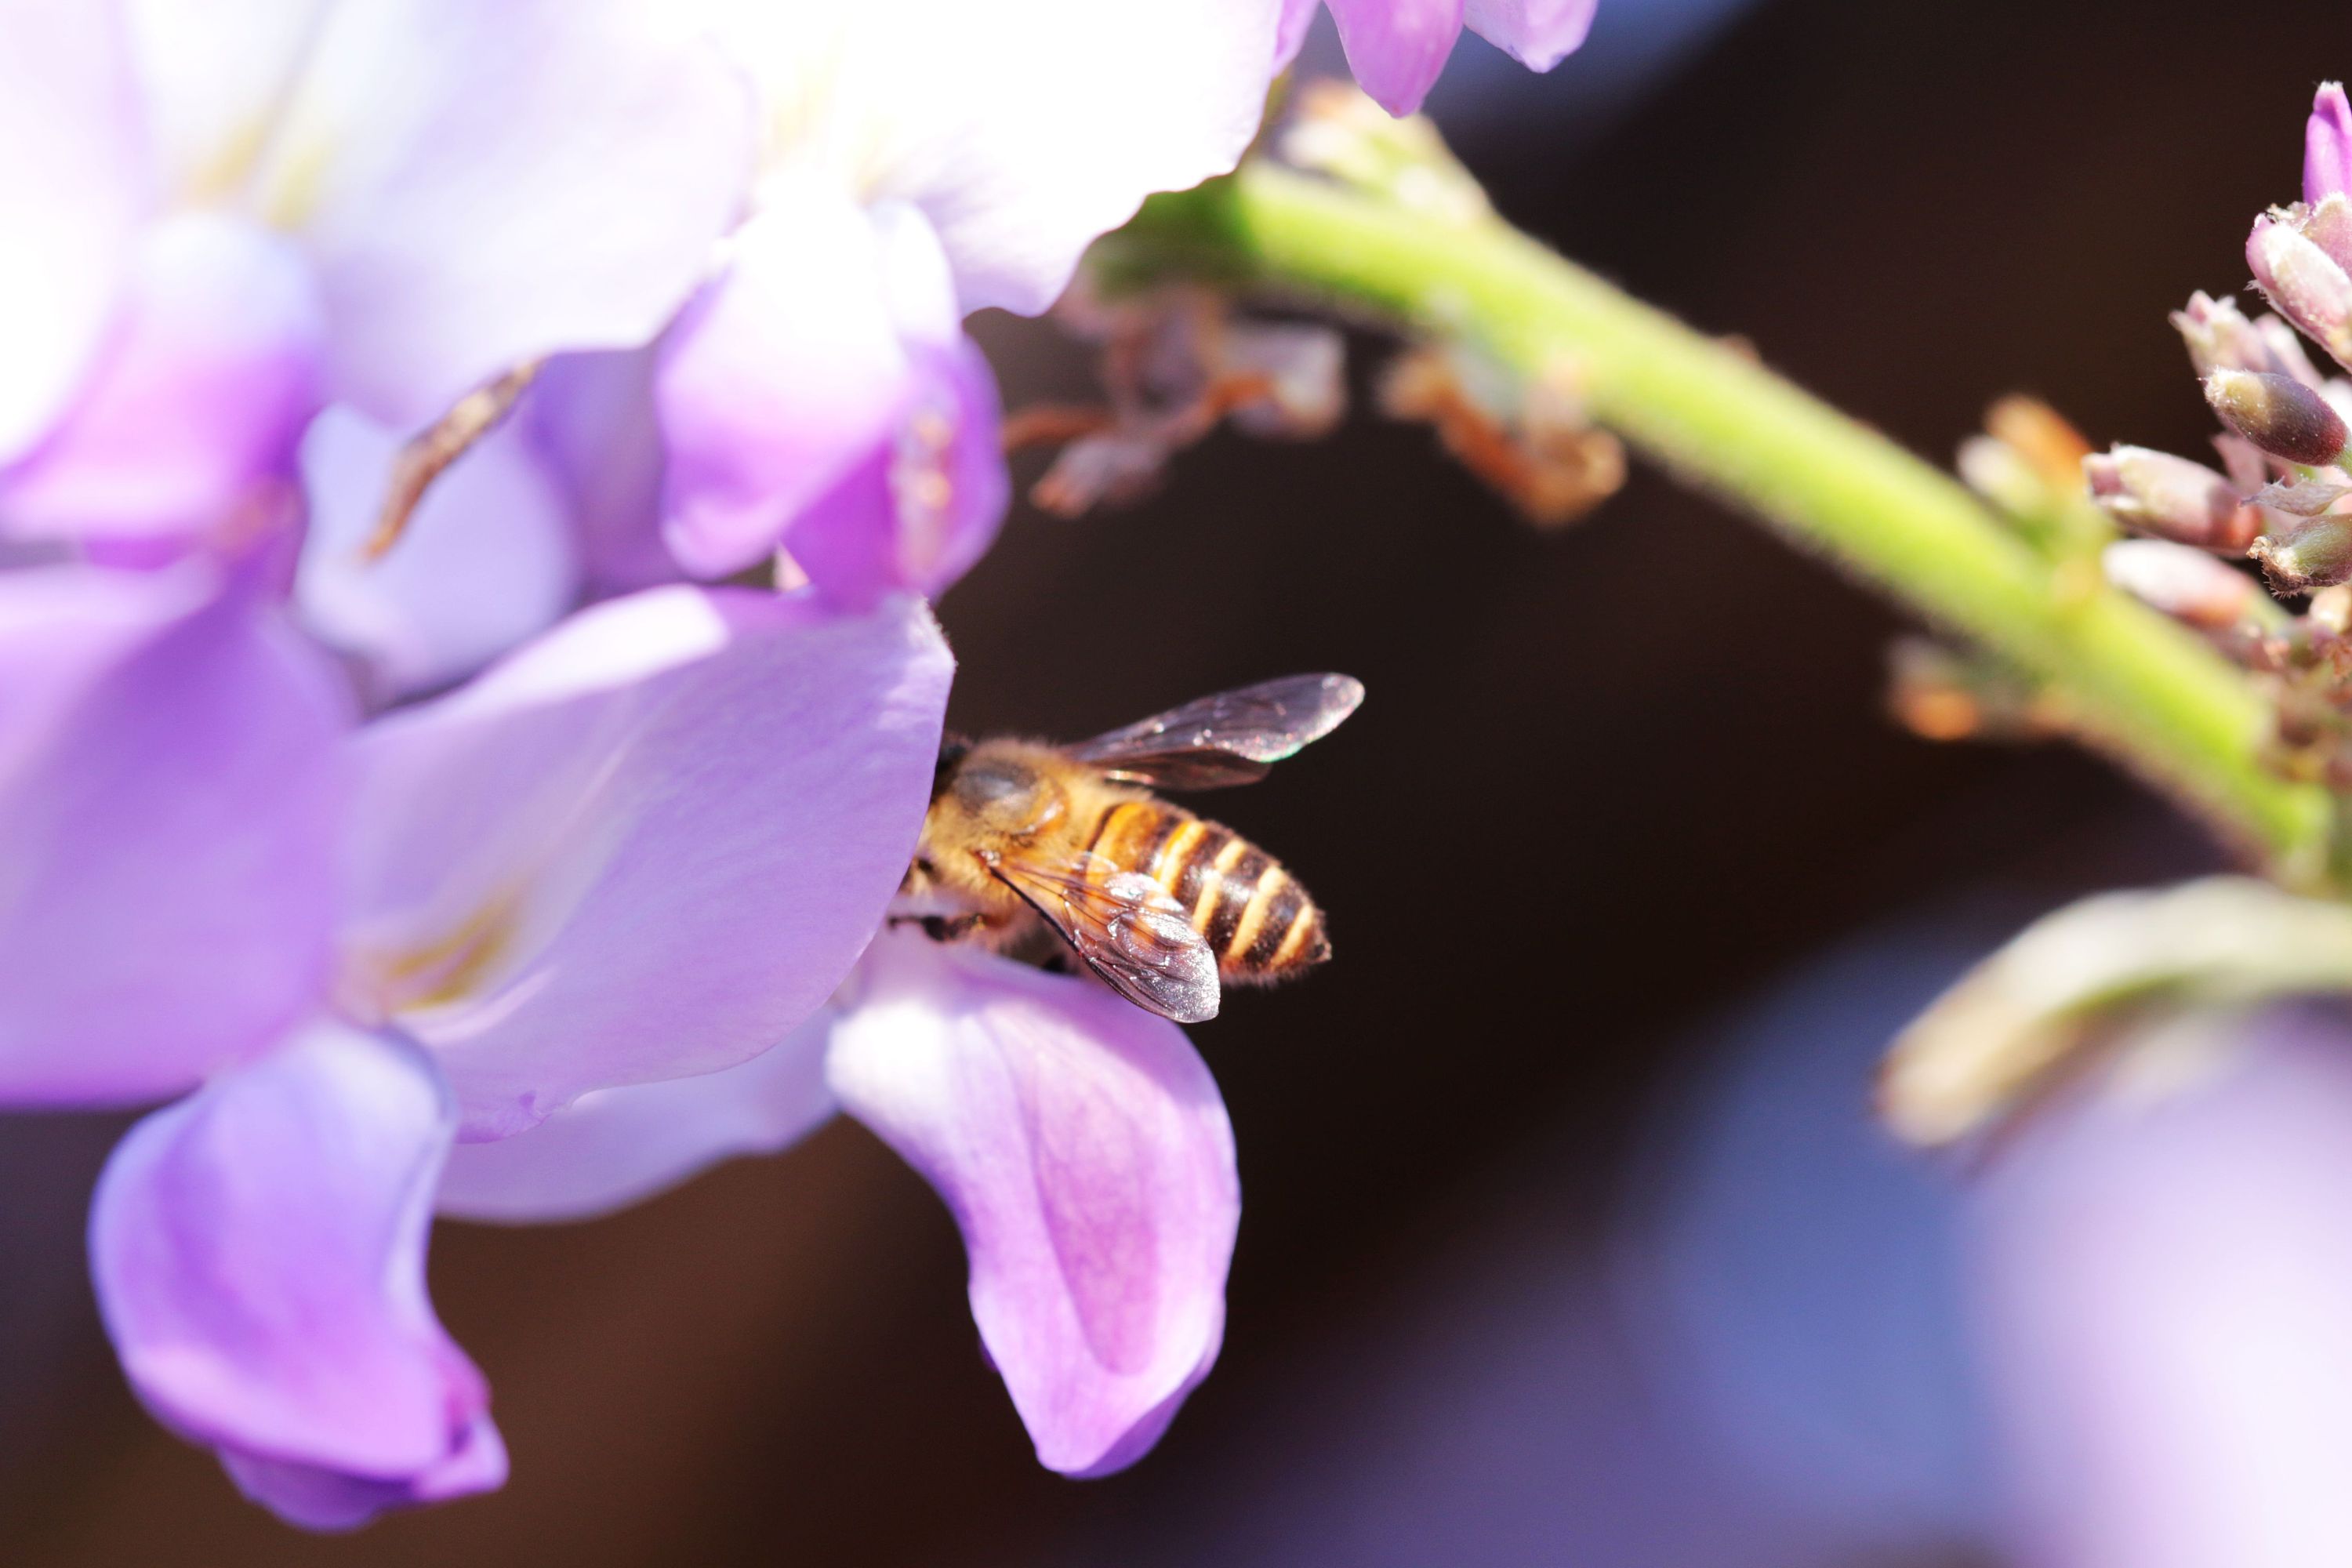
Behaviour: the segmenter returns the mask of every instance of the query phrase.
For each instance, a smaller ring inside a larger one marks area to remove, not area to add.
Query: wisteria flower
[[[268,595],[193,565],[152,575],[69,566],[0,577],[0,784],[13,849],[0,895],[10,1006],[0,1014],[0,1095],[23,1103],[113,1103],[204,1087],[137,1126],[107,1168],[92,1214],[92,1263],[107,1322],[139,1394],[171,1426],[217,1447],[241,1487],[298,1523],[346,1527],[385,1507],[495,1486],[505,1470],[481,1376],[439,1330],[422,1289],[423,1250],[440,1167],[452,1142],[518,1132],[592,1090],[730,1068],[788,1036],[823,1005],[866,944],[903,870],[929,788],[950,664],[927,611],[904,598],[848,616],[802,595],[660,588],[580,614],[457,693],[352,731],[336,683]]]
[[[1396,116],[1415,112],[1436,80],[1465,26],[1536,71],[1548,71],[1583,44],[1599,0],[1285,0],[1276,63],[1284,68],[1297,56],[1318,6],[1328,4],[1356,79],[1368,94]]]
[[[522,1137],[458,1149],[442,1192],[444,1212],[512,1222],[579,1217],[629,1204],[725,1156],[783,1148],[842,1108],[876,1131],[935,1186],[957,1220],[970,1258],[971,1307],[985,1346],[1047,1467],[1079,1477],[1116,1471],[1148,1451],[1214,1360],[1223,1336],[1224,1288],[1241,1203],[1232,1132],[1213,1080],[1181,1029],[1085,978],[1055,974],[905,931],[878,938],[829,1013],[778,1049],[730,1071],[692,1080],[592,1093]]]
[[[642,0],[423,1],[25,0],[0,14],[0,534],[68,540],[108,560],[151,564],[197,544],[238,549],[296,510],[296,451],[311,416],[337,401],[394,430],[421,426],[474,384],[514,363],[560,350],[644,342],[689,292],[737,205],[751,145],[748,96],[708,41]]]
[[[1130,216],[1148,193],[1187,186],[1234,167],[1258,124],[1275,39],[1276,0],[1184,0],[1151,6],[1102,5],[1091,0],[1018,0],[985,6],[940,0],[889,6],[811,7],[724,0],[715,5],[719,35],[759,91],[761,154],[745,219],[726,242],[720,268],[664,338],[656,397],[667,458],[663,531],[678,561],[695,576],[730,574],[784,549],[810,580],[853,605],[898,587],[937,595],[978,559],[993,537],[1007,501],[993,380],[961,320],[984,306],[1039,312],[1063,290],[1086,244]]]

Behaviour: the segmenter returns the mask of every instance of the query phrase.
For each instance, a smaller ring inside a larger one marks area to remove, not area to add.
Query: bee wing
[[[1220,989],[1216,963],[1203,937],[1192,928],[1182,907],[1149,876],[1117,868],[1098,856],[1085,852],[1065,862],[1050,864],[1007,856],[992,863],[992,870],[1046,920],[1096,973],[1126,999],[1145,1009],[1181,1023],[1204,1022],[1219,1011]]]
[[[1254,782],[1268,773],[1270,766],[1332,731],[1356,709],[1365,694],[1361,683],[1342,674],[1312,674],[1285,678],[1204,698],[1065,749],[1066,756],[1095,764],[1112,779],[1175,790],[1208,789]]]

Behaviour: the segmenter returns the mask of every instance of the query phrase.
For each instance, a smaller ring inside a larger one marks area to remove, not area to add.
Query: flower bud
[[[2107,452],[2084,458],[2082,468],[2092,498],[2110,517],[2129,529],[2190,546],[2240,555],[2260,531],[2260,517],[2245,506],[2224,477],[2201,465],[2172,455],[2138,447],[2118,446]]]
[[[2352,434],[2322,394],[2286,375],[2221,370],[2206,377],[2203,386],[2209,404],[2230,428],[2270,455],[2295,464],[2317,467],[2336,463]]]
[[[2205,632],[2224,632],[2241,626],[2258,609],[2260,590],[2249,575],[2203,551],[2161,540],[2118,541],[2102,552],[2102,567],[2109,583],[2161,613]]]
[[[2342,361],[2352,354],[2352,274],[2290,220],[2267,215],[2257,219],[2247,241],[2246,257],[2259,286],[2278,312]]]
[[[2352,193],[2352,105],[2341,82],[2329,81],[2319,87],[2306,128],[2306,157],[2304,173],[2304,201],[2315,206],[2332,195]]]
[[[2352,519],[2333,514],[2300,521],[2253,542],[2247,553],[2261,563],[2274,590],[2282,593],[2307,591],[2352,581]]]
[[[2217,300],[2200,290],[2194,294],[2183,310],[2173,312],[2169,319],[2183,338],[2200,376],[2222,369],[2261,372],[2279,371],[2263,337],[2232,300]]]
[[[2338,193],[2314,206],[2302,210],[2293,224],[2304,237],[2324,251],[2339,268],[2352,269],[2352,198]]]

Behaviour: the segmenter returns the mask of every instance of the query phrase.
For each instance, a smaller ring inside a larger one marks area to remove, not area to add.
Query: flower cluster
[[[1089,983],[878,931],[929,802],[952,663],[928,605],[985,552],[1007,505],[993,378],[961,323],[982,306],[1038,312],[1062,292],[1083,248],[1144,199],[1233,167],[1306,11],[1271,0],[828,6],[639,0],[10,0],[0,14],[0,1099],[19,1106],[152,1105],[110,1161],[92,1205],[90,1258],[104,1320],[138,1396],[284,1518],[320,1529],[498,1486],[507,1467],[483,1377],[437,1323],[423,1279],[436,1212],[516,1221],[575,1216],[631,1201],[730,1153],[780,1147],[844,1107],[938,1186],[965,1234],[980,1330],[1047,1466],[1098,1474],[1144,1452],[1215,1356],[1239,1201],[1231,1134],[1213,1082],[1181,1031]],[[1472,5],[1471,23],[1548,64],[1582,32],[1578,8]],[[468,430],[404,531],[380,530],[385,500],[457,409]],[[1399,0],[1424,55],[1462,19]],[[1360,58],[1385,6],[1340,8]],[[702,584],[773,564],[782,590]]]
[[[2235,659],[2275,682],[2283,764],[2338,787],[2352,782],[2352,722],[2343,711],[2352,662],[2352,468],[2347,466],[2352,426],[2352,103],[2337,82],[2321,88],[2307,125],[2303,200],[2257,217],[2245,247],[2255,283],[2275,312],[2251,319],[2231,301],[2199,293],[2173,318],[2224,432],[2215,438],[2221,468],[2137,447],[2119,446],[2084,463],[2090,494],[2110,519],[2140,537],[2109,545],[2104,556],[2108,577],[2131,595],[2209,635]],[[2256,561],[2276,595],[2312,595],[2305,613],[2291,615],[2223,559]],[[2315,342],[2332,363],[2324,371],[2305,346]]]

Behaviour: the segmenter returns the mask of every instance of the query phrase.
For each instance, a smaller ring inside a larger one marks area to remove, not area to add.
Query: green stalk
[[[1349,187],[1255,161],[1232,178],[1150,202],[1104,258],[1113,267],[1201,273],[1278,290],[1406,329],[1467,340],[1529,377],[1571,366],[1595,420],[1684,479],[1755,513],[1942,626],[1993,650],[2048,684],[2095,742],[2181,801],[2285,883],[2310,889],[2330,883],[2331,798],[2318,786],[2281,778],[2263,759],[2273,729],[2268,705],[2249,679],[2196,637],[2078,569],[2069,571],[2037,554],[1953,479],[1723,344],[1707,339],[1500,223],[1445,224]]]

